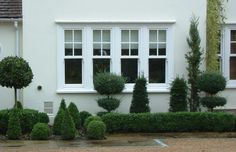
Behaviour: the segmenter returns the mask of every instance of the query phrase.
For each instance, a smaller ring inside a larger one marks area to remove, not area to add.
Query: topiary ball
[[[100,140],[105,138],[106,126],[104,122],[100,121],[92,120],[94,121],[92,121],[88,124],[87,131],[87,137],[90,139]]]
[[[225,89],[226,85],[226,80],[221,74],[215,73],[203,73],[199,78],[199,84],[198,82],[199,86],[199,89],[202,91],[204,91],[210,94],[215,94],[219,92],[219,91],[223,91]]]
[[[115,74],[109,73],[99,73],[95,76],[94,81],[94,86],[96,91],[102,95],[108,95],[121,93],[124,88],[125,80],[123,77]]]
[[[48,124],[49,122],[49,117],[46,113],[42,112],[39,112],[38,115],[38,122],[43,123],[44,123]]]
[[[47,124],[43,123],[39,123],[35,124],[32,130],[31,135],[31,139],[34,140],[47,140],[49,137],[51,133],[51,132]]]
[[[79,111],[81,122],[81,126],[84,126],[84,123],[86,119],[90,116],[91,116],[93,115],[86,111],[81,111],[80,113]]]
[[[227,100],[223,97],[205,97],[201,98],[200,102],[201,102],[203,106],[208,108],[212,110],[213,110],[213,108],[221,106],[224,106],[226,104]]]
[[[98,121],[102,121],[101,117],[97,116],[91,116],[87,118],[84,123],[84,128],[87,129],[89,123],[94,120]]]
[[[98,106],[103,108],[109,112],[110,112],[118,108],[120,104],[120,100],[113,98],[102,98],[97,100]]]

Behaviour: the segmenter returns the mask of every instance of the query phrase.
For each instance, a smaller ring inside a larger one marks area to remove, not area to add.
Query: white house
[[[25,107],[32,108],[47,112],[53,116],[57,111],[61,99],[65,98],[68,103],[72,101],[77,105],[80,111],[85,110],[94,113],[103,110],[97,106],[96,99],[100,97],[93,88],[93,74],[99,69],[104,69],[118,74],[122,73],[129,78],[123,93],[117,97],[123,101],[118,109],[119,112],[128,112],[132,96],[133,83],[135,78],[143,74],[148,80],[148,91],[149,93],[151,112],[163,112],[168,111],[169,105],[169,86],[172,80],[178,75],[187,77],[185,54],[189,50],[186,40],[189,31],[190,19],[194,13],[199,18],[199,30],[202,41],[201,45],[205,49],[206,41],[206,14],[207,0],[109,0],[23,0],[22,5],[23,15],[16,18],[12,17],[4,18],[0,16],[0,44],[1,48],[0,58],[17,52],[29,62],[34,74],[33,82],[21,92],[20,100],[22,100]],[[236,109],[236,74],[235,70],[236,64],[236,37],[236,0],[229,0],[225,5],[227,19],[223,30],[222,47],[221,58],[222,56],[222,73],[227,79],[227,89],[221,94],[229,100],[224,109]],[[2,88],[0,96],[1,104],[0,108],[12,107],[13,103],[13,90]],[[5,7],[2,4],[11,2],[8,0],[0,0],[0,8]],[[14,0],[16,4],[21,5],[20,0]],[[23,48],[20,42],[23,40]]]

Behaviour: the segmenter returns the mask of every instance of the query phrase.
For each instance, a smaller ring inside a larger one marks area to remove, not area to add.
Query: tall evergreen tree
[[[62,99],[60,105],[59,109],[61,109],[66,110],[66,106],[65,99]]]
[[[134,87],[133,95],[131,104],[130,109],[130,113],[139,113],[150,112],[149,101],[146,85],[147,85],[147,81],[146,78],[142,77],[141,77],[137,79]]]
[[[199,67],[201,63],[201,56],[202,54],[200,45],[201,41],[199,34],[198,27],[199,22],[199,18],[198,18],[194,16],[194,17],[191,18],[191,21],[189,33],[189,37],[187,38],[187,42],[189,46],[190,50],[185,56],[186,59],[188,63],[187,69],[188,73],[188,82],[190,89],[190,95],[188,99],[189,104],[191,113],[192,112],[195,112],[200,110],[199,107],[200,107],[199,100],[199,91],[200,93],[198,86],[197,81],[200,74],[200,70]]]
[[[75,125],[73,119],[70,115],[69,111],[66,109],[65,113],[61,126],[61,134],[63,139],[66,140],[74,139],[76,134],[76,130]]]

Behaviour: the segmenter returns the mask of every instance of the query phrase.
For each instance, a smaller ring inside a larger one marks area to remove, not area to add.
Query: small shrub
[[[67,140],[73,139],[75,138],[76,130],[74,122],[68,110],[66,110],[65,113],[61,126],[61,131],[62,139]]]
[[[68,110],[71,116],[72,117],[76,127],[76,129],[79,129],[80,127],[80,123],[81,119],[80,121],[80,115],[79,110],[78,110],[76,105],[72,102],[71,102],[68,107]]]
[[[65,111],[63,109],[59,109],[59,110],[54,120],[53,129],[53,134],[56,135],[61,135],[61,128],[63,119],[65,115]]]
[[[206,107],[211,111],[213,111],[214,108],[220,106],[224,106],[226,103],[227,102],[225,98],[221,97],[216,97],[212,96],[214,97],[205,97],[201,98],[201,102],[204,107]]]
[[[81,111],[80,114],[81,122],[81,126],[84,126],[84,123],[87,118],[93,115],[86,111]]]
[[[59,109],[61,109],[66,110],[66,106],[65,99],[62,99],[60,105]]]
[[[8,127],[7,134],[8,138],[14,140],[19,139],[21,135],[21,129],[19,115],[19,111],[16,109],[12,109],[9,115],[9,118]]]
[[[149,101],[148,95],[147,92],[147,87],[146,89],[147,82],[146,78],[142,77],[141,77],[136,80],[134,88],[133,95],[130,108],[130,113],[141,113],[150,112]]]
[[[0,134],[5,135],[6,135],[7,130],[8,126],[9,115],[8,114],[8,110],[1,110],[0,113]]]
[[[38,122],[48,124],[49,122],[49,118],[47,114],[43,112],[39,112],[38,115]]]
[[[188,88],[185,80],[182,78],[177,77],[172,83],[171,87],[170,96],[170,106],[169,111],[172,112],[176,112],[187,111],[187,92]]]
[[[47,140],[49,138],[50,134],[50,130],[47,124],[43,123],[39,123],[35,124],[32,130],[31,135],[31,139],[36,140]]]
[[[210,94],[215,94],[219,92],[219,91],[223,91],[225,89],[226,85],[226,81],[224,77],[220,74],[216,73],[204,73],[200,76],[199,81],[199,86],[200,90],[206,92]]]
[[[95,76],[94,81],[94,86],[96,91],[102,95],[107,95],[116,94],[120,93],[124,89],[125,79],[121,76],[115,74],[109,73],[99,73]]]
[[[31,133],[33,127],[38,121],[38,111],[30,109],[22,109],[24,110],[20,110],[19,113],[20,120],[22,132],[23,134],[27,133]]]
[[[98,121],[102,121],[101,117],[95,116],[90,116],[85,120],[84,127],[86,130],[87,128],[89,123],[94,120]]]
[[[104,109],[108,111],[106,112],[110,112],[118,108],[120,104],[120,100],[119,100],[115,98],[101,98],[97,100],[97,102],[99,106],[100,107],[104,108]]]
[[[88,124],[87,130],[87,134],[88,138],[93,139],[100,140],[105,138],[106,126],[104,123],[105,122],[99,121],[94,120],[92,121]]]
[[[15,106],[14,104],[14,107],[22,110],[23,108],[23,107],[20,101],[17,101]]]

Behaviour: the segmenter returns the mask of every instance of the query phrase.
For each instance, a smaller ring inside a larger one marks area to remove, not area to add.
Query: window
[[[236,80],[236,30],[231,30],[230,33],[230,80]]]
[[[166,57],[167,59],[166,52],[166,30],[149,30],[149,83],[166,83]]]
[[[139,31],[137,30],[122,30],[121,33],[121,71],[122,75],[126,78],[127,83],[135,83],[135,81],[138,76],[138,66],[139,44]]]
[[[110,72],[110,61],[111,47],[110,34],[110,30],[94,30],[93,33],[93,75],[95,76],[97,73],[102,72]]]
[[[149,92],[154,92],[169,91],[169,86],[171,79],[173,76],[173,38],[172,40],[173,29],[171,24],[148,24],[150,23],[137,24],[133,23],[129,24],[117,24],[113,23],[109,24],[101,24],[96,23],[92,24],[60,24],[58,28],[58,88],[57,93],[90,93],[95,92],[93,85],[93,81],[94,75],[99,72],[111,72],[126,76],[127,83],[125,86],[125,92],[132,92],[135,81],[141,75],[145,76],[148,80],[147,88]]]
[[[65,84],[82,84],[82,31],[80,30],[65,30],[64,33],[65,37],[64,42],[64,62]]]

